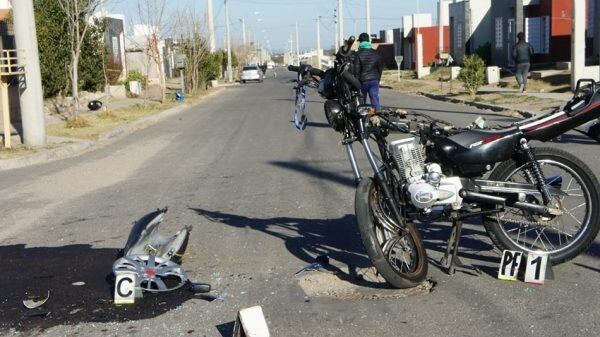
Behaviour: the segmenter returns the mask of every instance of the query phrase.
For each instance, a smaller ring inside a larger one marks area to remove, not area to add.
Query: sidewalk
[[[436,76],[432,75],[425,79],[403,78],[398,82],[396,72],[385,71],[382,80],[382,87],[405,93],[421,95],[433,99],[459,104],[464,104],[503,113],[517,117],[518,116],[526,118],[558,109],[571,99],[573,94],[569,92],[550,92],[550,90],[563,89],[564,85],[556,86],[547,83],[531,81],[535,89],[525,93],[521,93],[516,89],[490,85],[481,87],[477,95],[473,98],[465,93],[461,81],[442,82],[435,80]]]
[[[92,139],[55,136],[49,135],[47,139],[47,145],[40,148],[29,148],[19,144],[21,139],[13,149],[5,149],[0,146],[0,170],[6,170],[34,165],[67,158],[80,154],[96,147],[101,146],[109,140],[118,138],[156,123],[166,118],[200,104],[208,97],[215,95],[227,89],[225,88],[217,88],[210,91],[185,103],[164,104],[159,108],[122,123],[118,123],[100,133],[97,138]],[[115,111],[139,104],[143,104],[145,100],[138,98],[129,98],[108,103],[109,110]],[[59,122],[65,122],[55,116],[48,125],[55,128]],[[81,115],[93,115],[99,112],[89,113]]]

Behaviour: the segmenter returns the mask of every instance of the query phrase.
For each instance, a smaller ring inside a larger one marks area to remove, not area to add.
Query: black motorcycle
[[[597,178],[586,164],[568,152],[548,147],[533,148],[529,143],[533,140],[546,142],[570,130],[600,117],[600,86],[593,81],[580,82],[575,97],[561,110],[504,126],[491,128],[478,123],[466,128],[458,128],[447,122],[418,113],[390,109],[378,111],[365,103],[360,91],[360,84],[351,72],[350,43],[341,49],[336,58],[336,66],[326,71],[302,69],[319,87],[319,94],[325,98],[325,113],[332,128],[343,135],[343,141],[357,184],[355,199],[355,212],[362,241],[372,263],[390,285],[400,288],[412,287],[426,279],[428,268],[426,250],[414,222],[443,217],[451,220],[453,225],[446,253],[440,264],[451,274],[458,268],[477,270],[461,262],[457,255],[463,222],[467,218],[482,217],[485,229],[496,246],[502,250],[517,250],[527,253],[546,254],[554,265],[573,258],[590,246],[600,229],[600,186]],[[357,142],[362,145],[374,175],[363,177],[352,145]],[[288,70],[299,71],[298,67],[291,66]]]

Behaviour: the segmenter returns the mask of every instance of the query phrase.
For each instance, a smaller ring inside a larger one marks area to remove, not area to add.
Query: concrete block
[[[433,68],[431,67],[421,67],[417,69],[417,78],[420,79],[432,73],[433,72]]]
[[[451,80],[454,80],[458,78],[461,68],[462,67],[451,67]]]
[[[107,91],[110,96],[114,98],[125,98],[127,97],[126,93],[126,89],[124,85],[110,85],[107,87]]]
[[[500,80],[500,68],[496,66],[491,66],[493,67],[487,67],[486,70],[486,76],[487,84],[498,84]]]
[[[211,80],[210,83],[210,87],[213,88],[217,88],[219,85],[218,80]]]
[[[245,309],[239,311],[239,312],[234,325],[234,337],[270,337],[269,330],[261,306],[257,306]]]

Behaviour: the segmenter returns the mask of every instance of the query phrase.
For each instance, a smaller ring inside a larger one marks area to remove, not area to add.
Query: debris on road
[[[75,286],[84,286],[85,284],[85,282],[81,281],[77,281],[79,282],[73,282],[72,285]]]
[[[35,309],[40,307],[46,303],[50,297],[50,290],[49,292],[48,290],[46,298],[34,297],[22,301],[22,302],[25,307],[29,309]]]
[[[321,271],[327,267],[329,266],[329,259],[327,255],[318,255],[314,262],[309,264],[309,265],[304,267],[298,271],[293,275],[298,276],[306,272],[313,271]]]
[[[115,304],[125,304],[134,303],[135,298],[143,298],[143,292],[156,293],[170,292],[186,286],[188,290],[195,294],[207,293],[211,291],[211,284],[190,282],[185,270],[180,266],[187,248],[191,227],[187,226],[168,239],[159,234],[158,229],[163,220],[168,208],[157,210],[146,215],[134,224],[122,253],[122,257],[115,261],[113,265],[113,272],[117,279],[115,283]]]

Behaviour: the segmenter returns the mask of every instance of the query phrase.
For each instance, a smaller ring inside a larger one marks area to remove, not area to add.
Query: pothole
[[[431,292],[435,285],[435,281],[427,280],[415,287],[407,289],[398,289],[390,288],[376,271],[374,267],[357,269],[349,274],[342,273],[320,272],[312,272],[304,275],[298,279],[299,284],[307,296],[313,298],[326,298],[342,300],[380,300],[404,298],[410,296],[425,295]]]

